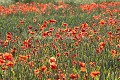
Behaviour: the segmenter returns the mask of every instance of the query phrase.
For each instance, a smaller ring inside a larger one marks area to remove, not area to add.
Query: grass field
[[[18,2],[13,4],[11,3],[9,4],[5,3],[0,5],[0,79],[3,80],[119,80],[120,78],[120,2],[116,0],[115,2],[108,1],[104,2],[100,1],[92,0],[89,2],[86,0],[80,2],[76,2],[80,0],[78,0],[74,3],[70,3],[70,1],[61,2],[57,2],[51,3],[35,3],[37,2],[29,3],[22,3]]]

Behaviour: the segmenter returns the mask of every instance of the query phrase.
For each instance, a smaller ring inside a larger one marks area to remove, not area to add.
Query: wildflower
[[[85,67],[85,63],[84,62],[80,62],[80,66],[83,67]]]
[[[82,28],[87,28],[88,26],[88,24],[86,22],[82,24]]]
[[[73,65],[77,65],[77,61],[75,59],[73,62]]]
[[[5,60],[1,59],[0,60],[0,66],[5,64]]]
[[[31,34],[35,34],[35,32],[30,30],[28,30],[28,33]]]
[[[63,23],[63,26],[68,27],[68,24],[67,23]]]
[[[99,46],[101,46],[105,47],[105,42],[101,42],[100,41]]]
[[[34,72],[36,75],[39,74],[39,69],[35,69]]]
[[[47,69],[47,67],[45,66],[43,66],[39,69],[43,72],[45,72]]]
[[[97,66],[96,65],[96,64],[97,63],[93,62],[88,63],[93,67]]]
[[[32,26],[28,26],[28,30],[31,30],[32,28]]]
[[[120,61],[120,58],[118,58],[118,61]]]
[[[109,30],[108,35],[112,35],[112,31],[110,31]]]
[[[57,64],[53,62],[51,63],[50,64],[50,68],[53,70],[55,70],[57,66]]]
[[[28,62],[28,63],[31,69],[32,68],[34,67],[34,62],[32,61]]]
[[[70,78],[73,79],[77,78],[76,74],[72,74],[74,73],[70,74]]]
[[[33,20],[33,22],[36,22],[37,21],[35,17]]]
[[[40,31],[44,30],[47,26],[48,25],[44,23],[40,28]]]
[[[79,70],[83,72],[86,71],[85,64],[84,62],[80,62],[80,67],[82,68]]]
[[[67,57],[69,54],[69,52],[64,52],[64,53]]]
[[[6,65],[9,67],[13,67],[14,65],[15,64],[11,61],[9,61]]]
[[[119,48],[120,48],[120,44],[117,44],[116,47]]]
[[[58,69],[58,73],[62,73],[62,70],[60,69]]]
[[[26,61],[27,57],[23,55],[20,55],[19,58],[20,61]]]
[[[12,54],[6,52],[6,53],[3,54],[3,58],[6,60],[8,60],[12,61],[13,59]]]
[[[57,21],[55,20],[49,20],[49,22],[54,23]]]
[[[43,38],[44,37],[48,36],[48,33],[50,32],[46,31],[42,33]]]
[[[100,26],[104,26],[106,22],[104,21],[106,20],[102,19],[99,21]]]
[[[59,76],[60,76],[60,80],[65,80],[65,76],[62,72]]]
[[[22,20],[21,19],[20,24],[24,24],[25,22],[26,21]]]
[[[6,40],[11,41],[12,39],[12,35],[9,31],[6,35]]]
[[[111,50],[112,56],[114,57],[118,55],[118,52],[115,50]]]
[[[87,71],[86,70],[86,68],[85,67],[81,67],[80,71],[83,72]]]
[[[100,73],[100,71],[92,71],[90,74],[92,78],[93,78],[99,75]]]
[[[50,32],[54,31],[54,27],[50,28],[49,29]]]
[[[2,70],[5,70],[9,67],[6,66],[2,66]]]
[[[119,27],[115,29],[118,31],[120,31],[120,27]]]
[[[56,62],[56,58],[55,57],[51,57],[49,60],[49,63]]]
[[[16,52],[16,48],[13,48],[11,51],[12,55],[13,54]]]
[[[57,53],[57,57],[60,57],[61,55],[61,53]]]

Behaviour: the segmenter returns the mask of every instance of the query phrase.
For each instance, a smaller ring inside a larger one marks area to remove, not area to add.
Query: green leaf
[[[77,73],[77,71],[74,66],[73,71],[75,73]]]
[[[2,79],[2,74],[0,72],[0,79]]]

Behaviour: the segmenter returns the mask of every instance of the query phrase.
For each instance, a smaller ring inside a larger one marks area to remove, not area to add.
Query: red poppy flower
[[[39,74],[39,69],[35,69],[34,72],[35,74]]]
[[[76,74],[72,74],[74,73],[70,74],[70,77],[71,79],[75,79],[77,77]]]
[[[12,61],[13,57],[12,58],[12,54],[6,52],[6,53],[3,54],[3,58],[6,60],[8,60]]]
[[[1,59],[0,60],[0,66],[5,64],[5,60]]]
[[[56,58],[55,57],[51,57],[49,60],[49,63],[56,62]]]
[[[80,66],[83,67],[85,67],[85,63],[84,62],[80,62]]]
[[[20,61],[26,61],[27,57],[23,55],[20,55],[19,58]]]
[[[114,57],[118,55],[118,52],[115,50],[111,50],[112,56]]]
[[[51,64],[50,62],[50,67],[53,71],[54,70],[57,68],[57,63],[56,65],[53,61]]]
[[[100,25],[103,26],[104,26],[106,22],[105,21],[104,19],[101,19],[99,22]]]
[[[14,63],[11,61],[10,61],[6,64],[9,68],[10,67],[14,66]]]
[[[68,27],[68,24],[67,23],[63,23],[63,27],[64,26]]]
[[[75,59],[73,62],[73,65],[77,65],[77,61]]]
[[[100,71],[92,71],[90,74],[92,78],[93,78],[100,74]]]
[[[100,41],[99,46],[101,46],[105,47],[105,42],[101,42]]]
[[[34,67],[34,62],[32,61],[28,62],[28,63],[31,69],[32,68]]]
[[[43,72],[47,70],[47,67],[46,66],[42,66],[40,70]]]
[[[85,22],[86,23],[82,24],[82,28],[87,28],[88,26],[89,25]]]
[[[6,40],[11,41],[12,39],[12,35],[9,31],[6,35]]]
[[[49,20],[49,22],[54,23],[57,21],[55,20]]]
[[[81,67],[80,71],[83,72],[87,71],[86,70],[86,68],[85,67]]]

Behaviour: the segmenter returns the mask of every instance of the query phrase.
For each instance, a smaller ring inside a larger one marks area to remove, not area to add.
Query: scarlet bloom
[[[35,69],[34,72],[35,74],[39,74],[39,69]]]
[[[112,56],[114,57],[118,55],[118,52],[115,50],[111,50]]]
[[[42,33],[43,38],[44,37],[49,35],[47,34],[50,32],[46,31]]]
[[[54,27],[50,28],[49,29],[50,32],[54,31]]]
[[[96,65],[96,64],[97,63],[93,62],[88,63],[93,67],[97,66]]]
[[[118,58],[118,61],[120,61],[120,58]]]
[[[77,65],[77,61],[75,59],[73,62],[73,65]]]
[[[67,23],[63,23],[63,27],[64,26],[68,27],[68,24]]]
[[[27,57],[23,55],[20,55],[19,60],[22,61],[26,61]]]
[[[57,63],[56,65],[53,61],[51,64],[50,62],[50,68],[53,70],[55,70],[57,66]]]
[[[105,47],[105,42],[101,42],[100,41],[99,46],[101,46]]]
[[[67,57],[69,54],[69,52],[64,52],[64,53]]]
[[[37,21],[35,17],[33,20],[33,22],[36,22]]]
[[[82,24],[82,28],[87,28],[88,26],[89,25],[85,22],[86,23]]]
[[[28,62],[28,63],[31,69],[32,68],[34,67],[34,62],[32,61]]]
[[[92,71],[90,74],[92,78],[93,78],[100,74],[100,71]]]
[[[86,68],[85,67],[81,67],[80,71],[83,72],[87,71],[86,70]]]
[[[75,79],[77,77],[76,74],[72,74],[74,73],[70,74],[70,77],[71,79]]]
[[[104,21],[106,20],[101,19],[99,22],[100,26],[104,26],[106,22]]]
[[[47,67],[46,66],[42,66],[40,70],[43,72],[47,70]]]
[[[0,66],[5,64],[5,60],[1,59],[0,60]]]
[[[49,20],[49,22],[54,23],[57,21],[55,20]]]
[[[3,66],[2,69],[2,70],[6,70],[7,68],[7,66]]]
[[[10,67],[14,66],[14,63],[11,61],[10,61],[6,64],[9,68]]]
[[[16,52],[16,48],[13,48],[11,51],[12,55],[13,54]]]
[[[7,53],[3,54],[3,58],[6,60],[8,60],[12,61],[12,58],[13,60],[12,54],[5,52]]]
[[[80,62],[80,66],[83,67],[85,67],[85,63],[84,62]]]
[[[86,71],[85,64],[84,62],[80,62],[80,64],[81,70],[79,70],[83,72]]]
[[[24,24],[26,22],[22,20],[21,19],[20,24]]]
[[[57,53],[57,57],[60,57],[61,55],[61,53]]]
[[[32,28],[32,26],[28,26],[28,30],[31,30]]]
[[[6,35],[6,40],[11,41],[12,39],[12,35],[9,31]]]
[[[60,75],[60,78],[61,76],[60,80],[64,80],[65,76],[62,72]]]
[[[55,57],[51,57],[49,60],[49,63],[56,62],[56,58]]]

